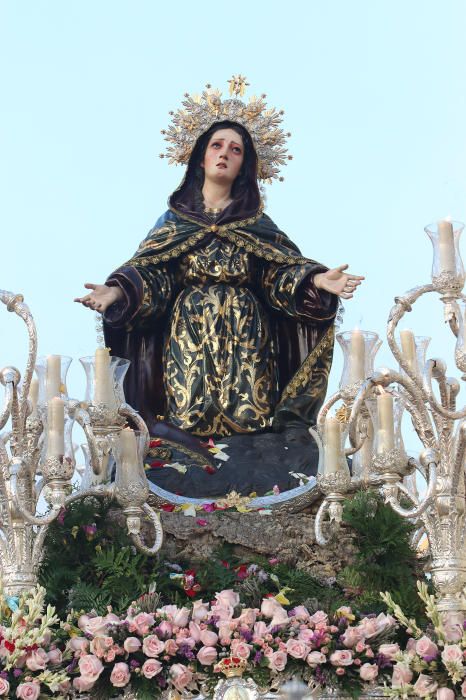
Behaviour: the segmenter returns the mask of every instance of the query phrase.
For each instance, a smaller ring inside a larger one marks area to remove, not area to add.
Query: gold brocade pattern
[[[230,242],[214,237],[207,245],[186,255],[182,260],[181,267],[186,287],[176,300],[164,353],[165,381],[167,397],[168,418],[170,422],[198,435],[225,435],[258,431],[268,427],[277,398],[278,386],[273,346],[267,317],[259,300],[247,286],[252,273],[251,256]]]

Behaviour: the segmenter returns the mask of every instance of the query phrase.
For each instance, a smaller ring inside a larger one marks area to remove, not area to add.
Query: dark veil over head
[[[207,219],[203,209],[202,188],[204,181],[204,170],[201,166],[209,140],[217,130],[231,128],[242,137],[244,148],[244,160],[239,174],[232,187],[232,195],[233,201],[222,213],[216,222],[223,223],[250,218],[256,214],[260,206],[260,194],[257,179],[257,155],[249,132],[241,124],[226,120],[214,124],[199,137],[194,147],[182,182],[169,199],[169,204],[172,209],[200,221]]]

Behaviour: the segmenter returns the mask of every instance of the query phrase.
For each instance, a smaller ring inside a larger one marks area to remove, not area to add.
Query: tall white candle
[[[377,453],[380,454],[392,450],[395,445],[394,425],[393,402],[393,396],[387,392],[377,395],[378,428],[377,433]]]
[[[400,336],[402,352],[404,358],[407,363],[412,371],[415,372],[417,369],[417,364],[416,351],[415,340],[413,332],[410,329],[400,330]]]
[[[446,220],[438,221],[439,264],[440,272],[451,272],[455,273],[456,269],[456,259],[454,243],[453,228],[452,223]]]
[[[47,357],[46,368],[46,395],[47,401],[60,394],[61,382],[61,355],[51,355]]]
[[[324,474],[334,473],[340,470],[342,466],[341,424],[334,416],[327,416],[325,421],[324,448]]]
[[[355,383],[365,378],[365,343],[363,333],[358,329],[354,329],[351,334],[349,353],[349,375],[348,380],[349,384]]]
[[[110,367],[111,363],[110,352],[108,348],[97,348],[95,355],[95,377],[94,400],[94,404],[103,403],[110,407],[115,405],[114,393],[112,389],[112,380]]]
[[[30,415],[35,416],[37,412],[37,408],[39,389],[39,382],[37,377],[33,377],[30,385],[28,394],[28,398],[31,402],[32,410]]]
[[[131,428],[127,427],[120,432],[121,462],[128,462],[134,464],[138,462],[137,444],[135,432]]]
[[[64,403],[62,399],[58,397],[54,397],[49,400],[47,415],[48,420],[47,443],[47,457],[60,456],[64,454]]]

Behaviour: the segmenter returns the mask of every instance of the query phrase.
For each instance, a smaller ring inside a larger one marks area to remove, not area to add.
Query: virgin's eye
[[[214,143],[210,145],[213,147],[220,147],[221,144],[218,142],[214,142]]]
[[[241,149],[238,147],[233,147],[233,151],[238,154],[241,154]]]

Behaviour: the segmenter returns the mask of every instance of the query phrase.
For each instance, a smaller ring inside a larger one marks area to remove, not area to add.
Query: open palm
[[[345,299],[351,299],[356,289],[364,278],[363,276],[353,275],[344,271],[348,269],[347,263],[338,267],[331,269],[324,273],[317,274],[314,279],[314,284],[318,289],[322,289]]]

